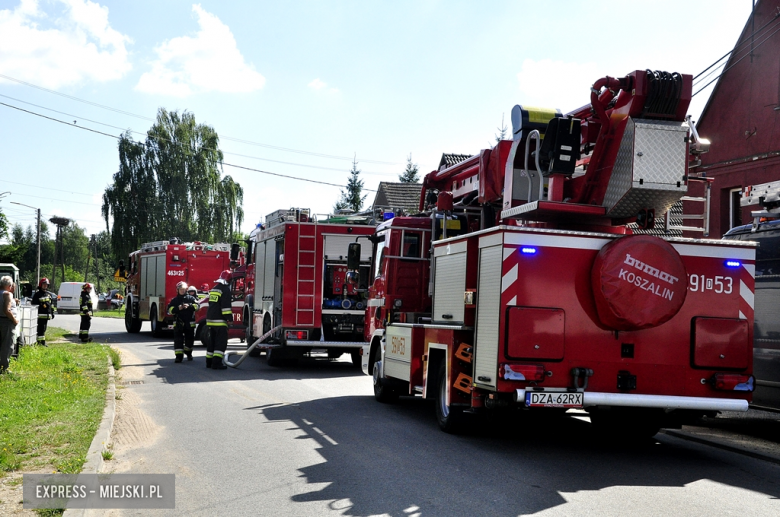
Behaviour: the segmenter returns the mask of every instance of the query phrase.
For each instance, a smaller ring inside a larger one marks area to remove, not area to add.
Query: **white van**
[[[63,282],[60,286],[57,303],[57,311],[63,313],[71,311],[75,312],[79,311],[81,293],[84,282]],[[92,300],[93,310],[97,310],[98,306],[98,298],[93,287],[90,292],[90,296]]]

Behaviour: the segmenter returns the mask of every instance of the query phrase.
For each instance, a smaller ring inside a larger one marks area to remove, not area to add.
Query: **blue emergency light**
[[[521,253],[524,254],[529,255],[533,255],[537,253],[537,249],[534,247],[524,246],[520,248]]]
[[[383,215],[383,220],[389,220],[395,217],[395,216],[394,212],[390,211],[391,212],[384,212]]]
[[[727,260],[725,263],[726,268],[727,267],[734,268],[741,266],[741,262],[734,260]]]

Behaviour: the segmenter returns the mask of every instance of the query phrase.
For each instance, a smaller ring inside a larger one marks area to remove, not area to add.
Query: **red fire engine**
[[[266,225],[251,234],[251,256],[255,258],[246,273],[246,286],[245,313],[251,324],[247,326],[247,347],[251,346],[257,338],[278,327],[278,331],[262,345],[252,350],[254,356],[263,347],[269,365],[277,366],[286,361],[292,361],[312,350],[326,350],[329,356],[335,358],[346,352],[352,353],[354,363],[359,364],[364,332],[363,328],[365,289],[360,293],[357,286],[346,283],[347,266],[345,253],[348,245],[359,237],[365,238],[373,233],[373,226],[369,226],[371,217],[345,216],[329,216],[320,221],[316,218],[312,218],[308,209],[278,210],[266,217]],[[364,257],[359,257],[355,267],[368,273],[370,256],[368,249]]]
[[[127,278],[125,324],[127,332],[134,333],[139,332],[143,321],[150,321],[152,335],[159,336],[165,330],[172,329],[173,320],[167,313],[168,302],[177,295],[176,284],[181,281],[194,285],[201,291],[209,289],[223,270],[234,268],[243,263],[243,253],[237,244],[209,244],[201,242],[181,243],[177,238],[169,241],[160,241],[143,244],[141,249],[130,254],[128,269],[124,272]]]
[[[656,218],[686,194],[686,183],[696,175],[689,170],[689,158],[706,151],[708,142],[699,139],[685,114],[691,98],[691,76],[638,70],[622,78],[602,78],[593,85],[590,104],[570,113],[516,106],[512,112],[513,138],[462,162],[430,173],[424,178],[420,216],[394,218],[376,227],[365,326],[367,344],[363,347],[363,370],[373,375],[375,399],[386,403],[401,394],[433,399],[441,429],[456,433],[468,414],[503,408],[587,409],[595,426],[625,436],[646,436],[704,414],[723,410],[746,411],[753,390],[752,355],[755,243],[651,235]],[[361,244],[349,244],[350,270],[355,270]],[[635,223],[647,233],[633,232],[626,224]]]

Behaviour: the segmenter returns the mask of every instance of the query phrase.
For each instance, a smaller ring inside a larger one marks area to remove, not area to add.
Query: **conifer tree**
[[[356,159],[353,159],[353,165],[350,171],[350,176],[345,190],[342,190],[340,199],[334,204],[334,211],[348,209],[358,213],[361,209],[366,195],[361,196],[364,184],[363,180],[359,179],[360,171],[357,167]]]
[[[403,173],[399,175],[399,181],[402,183],[419,183],[420,180],[418,175],[419,171],[418,166],[412,162],[412,157],[411,152],[407,159],[407,163],[406,168]]]

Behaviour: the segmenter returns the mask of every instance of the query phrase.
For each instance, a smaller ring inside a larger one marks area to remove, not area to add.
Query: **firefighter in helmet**
[[[228,322],[232,320],[231,293],[229,284],[231,277],[231,270],[224,270],[209,293],[209,302],[207,316],[207,324],[210,336],[207,347],[206,360],[206,367],[214,369],[227,369],[223,361],[228,342]]]
[[[92,342],[92,338],[89,337],[89,330],[91,326],[91,322],[93,310],[93,303],[90,294],[92,290],[91,284],[85,283],[82,287],[80,298],[80,303],[79,307],[81,320],[79,332],[79,338],[83,343]]]
[[[195,324],[194,315],[198,308],[198,301],[195,295],[197,292],[193,285],[189,287],[186,282],[181,281],[177,285],[177,296],[172,299],[168,307],[168,314],[174,316],[175,323],[174,328],[174,350],[176,363],[181,363],[185,354],[186,354],[188,362],[192,360],[192,351],[194,343],[194,338]]]
[[[38,289],[32,297],[31,304],[38,306],[37,327],[37,345],[46,346],[45,341],[45,335],[49,319],[54,319],[53,297],[57,296],[47,290],[50,284],[49,279],[45,277],[40,279]]]

